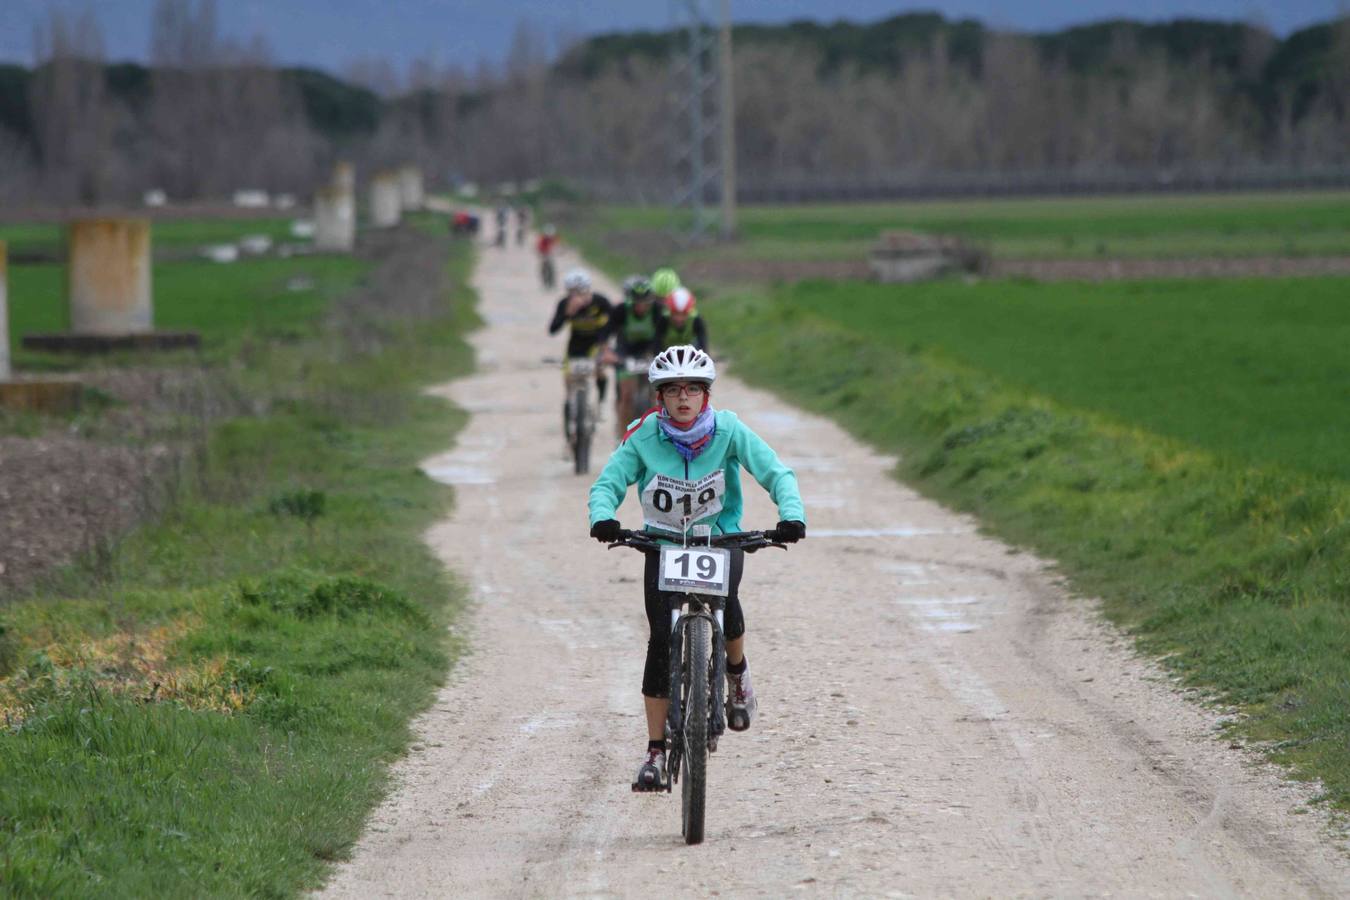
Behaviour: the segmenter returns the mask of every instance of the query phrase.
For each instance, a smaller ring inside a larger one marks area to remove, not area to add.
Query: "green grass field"
[[[160,284],[171,321],[202,329],[219,348],[247,344],[248,365],[223,367],[233,387],[266,412],[215,421],[181,477],[168,476],[176,497],[161,520],[149,522],[99,557],[83,560],[0,611],[0,896],[290,896],[319,884],[332,862],[346,854],[387,785],[387,765],[407,749],[410,718],[430,699],[456,651],[445,630],[460,595],[420,537],[429,523],[444,514],[452,495],[417,471],[418,460],[449,443],[464,416],[421,389],[469,368],[472,356],[462,336],[476,321],[466,288],[469,249],[459,244],[448,261],[443,308],[433,317],[401,320],[387,307],[364,310],[359,352],[340,329],[322,327],[327,300],[355,285],[365,269],[356,263],[333,261],[324,291],[284,308],[293,295],[277,292],[281,271],[267,261],[177,269]]]
[[[152,247],[189,248],[200,245],[234,242],[247,235],[267,235],[277,242],[292,240],[289,227],[294,218],[286,217],[274,218],[199,220],[192,219],[159,221],[152,224]],[[63,245],[64,230],[62,226],[54,224],[0,224],[0,241],[7,242],[9,255],[58,252]]]
[[[1234,460],[1350,479],[1350,280],[1328,279],[1148,281],[1104,284],[966,283],[947,281],[911,286],[810,282],[776,292],[774,317],[817,317],[900,349],[930,348],[1020,389],[1188,443]]]
[[[201,333],[207,353],[216,359],[227,356],[247,337],[258,339],[294,337],[313,325],[335,292],[351,286],[367,265],[351,257],[313,256],[307,257],[249,259],[235,264],[222,265],[204,261],[155,263],[152,279],[155,327],[167,330],[196,330]],[[53,264],[13,266],[10,271],[10,336],[16,365],[38,360],[20,349],[23,334],[68,330],[69,316],[65,292],[65,267]],[[306,277],[313,283],[300,291],[288,288],[292,279]]]
[[[1308,282],[1160,282],[1103,287],[941,283],[915,287],[807,284],[786,291],[721,297],[707,303],[708,314],[739,375],[842,422],[862,438],[902,457],[896,474],[934,497],[976,515],[992,532],[1055,560],[1081,594],[1103,598],[1108,614],[1190,682],[1245,712],[1235,732],[1263,742],[1300,776],[1321,778],[1330,802],[1350,810],[1350,498],[1350,446],[1346,438],[1350,282],[1329,280]]]
[[[740,242],[685,252],[676,262],[698,258],[793,259],[861,259],[880,230],[897,229],[959,235],[985,244],[999,259],[1090,258],[1157,258],[1350,255],[1350,191],[1312,193],[1129,196],[1125,197],[924,201],[841,205],[743,206],[738,213]],[[585,229],[594,241],[607,232],[662,230],[672,224],[668,209],[606,206]]]

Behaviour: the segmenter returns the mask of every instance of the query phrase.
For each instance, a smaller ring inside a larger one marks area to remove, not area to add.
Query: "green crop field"
[[[189,248],[199,245],[234,242],[247,235],[265,235],[278,242],[292,240],[290,233],[291,218],[275,218],[203,219],[166,220],[154,222],[152,226],[152,244],[157,247]],[[16,256],[37,253],[54,253],[59,251],[64,240],[63,228],[55,224],[0,224],[0,241],[7,242],[9,255]]]
[[[351,257],[314,256],[286,259],[266,258],[225,265],[202,261],[156,263],[153,274],[155,327],[167,330],[196,330],[202,334],[205,352],[215,358],[227,357],[245,336],[268,338],[292,336],[311,325],[334,293],[350,286],[368,266]],[[50,264],[13,266],[10,271],[10,336],[16,364],[55,365],[58,360],[25,352],[20,347],[23,334],[63,331],[69,326],[64,267]]]
[[[1104,599],[1106,613],[1195,685],[1245,712],[1234,732],[1262,741],[1300,776],[1322,779],[1326,800],[1350,810],[1350,518],[1350,362],[1350,279],[1255,282],[1189,281],[1096,286],[940,283],[914,287],[811,283],[773,292],[720,296],[705,303],[713,333],[734,359],[737,373],[840,421],[864,439],[902,457],[896,474],[931,495],[976,515],[992,531],[1057,561],[1077,591]]]
[[[1328,191],[1315,193],[1129,196],[1123,197],[981,199],[828,205],[814,204],[741,207],[738,214],[740,242],[688,251],[680,258],[805,259],[862,259],[870,243],[882,229],[899,229],[958,235],[986,244],[999,259],[1088,258],[1161,258],[1350,255],[1350,192]],[[668,209],[606,206],[586,229],[588,235],[661,230],[672,224]]]
[[[927,347],[1025,390],[1076,408],[1088,409],[1244,462],[1276,466],[1350,479],[1350,280],[1328,279],[1154,281],[1096,284],[945,281],[912,286],[812,282],[778,291],[773,319],[813,315],[871,339],[904,348]]]

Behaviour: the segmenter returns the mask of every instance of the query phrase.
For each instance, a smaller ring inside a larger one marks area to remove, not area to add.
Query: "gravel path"
[[[476,336],[480,373],[441,389],[474,414],[456,449],[425,463],[428,473],[457,486],[456,513],[426,535],[447,564],[467,581],[477,604],[466,622],[472,650],[416,727],[420,741],[396,770],[397,786],[327,890],[332,897],[562,896],[818,896],[1350,896],[1350,867],[1319,813],[1305,814],[1309,788],[1282,782],[1250,754],[1216,739],[1217,715],[1185,700],[1082,602],[1068,598],[1045,563],[978,534],[974,522],[922,498],[887,475],[892,465],[829,424],[726,377],[715,395],[778,448],[798,471],[810,521],[809,539],[786,553],[766,552],[749,558],[743,592],[761,715],[750,732],[726,737],[711,762],[707,843],[689,849],[679,838],[679,797],[632,795],[628,786],[645,739],[639,688],[645,632],[637,554],[609,551],[585,538],[588,479],[572,475],[560,452],[560,374],[541,359],[562,349],[543,334],[553,298],[540,292],[526,251],[486,248],[476,277],[487,327]],[[752,487],[746,527],[768,527],[776,518],[761,492]],[[638,522],[631,494],[624,524]]]

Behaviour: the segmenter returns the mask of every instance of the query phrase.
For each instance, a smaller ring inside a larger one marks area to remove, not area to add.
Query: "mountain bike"
[[[615,364],[616,373],[620,376],[616,379],[616,437],[622,439],[631,423],[646,414],[655,405],[648,377],[651,358],[629,356],[618,360]]]
[[[654,406],[648,375],[651,361],[651,357],[629,357],[622,361],[626,377],[632,379],[634,384],[630,409],[626,411],[630,420],[639,418]]]
[[[565,364],[565,381],[567,394],[564,409],[564,432],[568,447],[572,454],[576,474],[584,474],[589,470],[590,450],[595,428],[595,408],[590,399],[590,386],[594,380],[597,363],[592,357],[569,357]]]
[[[667,759],[666,782],[650,787],[634,785],[632,790],[672,792],[674,782],[682,785],[682,834],[687,844],[701,844],[705,831],[708,757],[726,730],[725,703],[726,662],[723,617],[730,581],[730,550],[739,549],[749,553],[768,547],[785,548],[773,530],[729,533],[695,538],[680,544],[659,542],[650,532],[624,530],[610,548],[625,546],[647,553],[660,553],[658,586],[668,601],[671,614],[669,710],[666,725]]]

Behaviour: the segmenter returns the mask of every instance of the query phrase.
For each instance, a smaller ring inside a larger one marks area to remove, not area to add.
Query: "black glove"
[[[775,529],[778,536],[778,540],[783,543],[794,543],[806,537],[806,527],[803,522],[795,520],[785,520],[778,523]]]
[[[621,528],[620,524],[617,520],[611,519],[607,519],[596,522],[591,528],[590,533],[591,537],[603,542],[613,542],[619,540]]]

